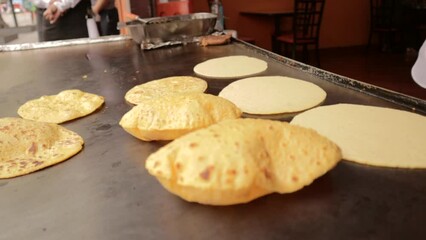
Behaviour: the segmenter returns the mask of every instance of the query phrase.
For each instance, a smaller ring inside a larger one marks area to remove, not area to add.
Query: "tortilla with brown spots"
[[[186,94],[177,94],[146,100],[134,107],[122,117],[120,124],[127,132],[140,139],[145,141],[160,140],[172,140],[183,135],[195,130],[209,126],[223,120],[239,118],[242,113],[233,103],[223,98],[208,94],[200,93],[188,93]]]
[[[18,118],[0,118],[0,178],[10,178],[27,174],[63,161],[78,153],[82,148],[84,141],[79,135],[63,127],[53,123],[48,123],[22,119]]]
[[[281,193],[288,193],[296,191],[311,183],[334,167],[341,158],[341,151],[334,143],[310,129],[291,125],[285,122],[256,119],[237,119],[223,121],[209,127],[188,134],[168,144],[149,156],[145,165],[150,174],[156,177],[166,189],[188,201],[212,205],[225,205],[245,203],[257,198],[274,192]]]
[[[142,84],[136,86],[131,89],[126,93],[125,98],[127,102],[137,105],[146,100],[152,99],[153,98],[166,96],[175,94],[190,93],[203,93],[207,88],[207,82],[204,80],[196,77],[186,76],[172,76],[174,77],[169,77],[155,80]]]
[[[31,120],[54,123],[61,123],[81,117],[88,115],[100,107],[104,102],[104,98],[98,95],[81,91],[76,89],[64,90],[56,95],[44,96],[40,98],[28,101],[18,109],[18,113],[22,118]]]

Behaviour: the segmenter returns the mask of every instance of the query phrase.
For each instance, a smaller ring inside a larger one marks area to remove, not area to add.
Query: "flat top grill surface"
[[[324,89],[328,94],[324,105],[339,103],[353,103],[412,110],[425,114],[425,101],[413,98],[368,85],[297,63],[252,46],[235,41],[227,46],[201,47],[194,44],[143,51],[129,39],[121,41],[63,47],[0,53],[0,117],[17,117],[17,108],[26,101],[45,95],[55,94],[66,89],[77,89],[105,96],[105,104],[100,110],[86,117],[69,122],[61,125],[80,134],[85,140],[84,149],[72,158],[62,163],[22,177],[0,180],[0,239],[225,239],[417,239],[426,236],[426,171],[371,167],[343,161],[331,171],[300,191],[290,194],[272,194],[242,205],[215,207],[186,202],[166,191],[144,168],[144,162],[148,155],[162,146],[166,142],[143,142],[126,133],[117,123],[132,106],[124,101],[124,95],[133,86],[155,79],[177,75],[194,75],[192,68],[198,63],[211,58],[232,55],[245,55],[257,57],[268,62],[269,68],[263,75],[283,75],[311,81]],[[217,94],[231,80],[207,80],[209,84],[208,93]],[[290,120],[291,116],[274,116],[282,120]]]

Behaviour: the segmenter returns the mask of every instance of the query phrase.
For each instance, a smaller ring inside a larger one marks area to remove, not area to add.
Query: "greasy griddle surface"
[[[323,104],[346,103],[366,104],[404,109],[404,107],[330,82],[329,76],[317,76],[287,65],[252,47],[237,42],[230,45],[201,48],[192,44],[143,52],[131,41],[116,42],[15,52],[0,53],[0,117],[14,117],[20,105],[30,99],[57,93],[62,90],[75,88],[105,96],[105,105],[95,113],[62,125],[81,135],[85,140],[84,149],[74,157],[60,164],[26,176],[0,181],[0,239],[249,239],[417,239],[426,236],[426,171],[371,167],[343,161],[336,168],[307,187],[295,193],[282,195],[272,194],[247,204],[223,207],[213,207],[186,202],[167,192],[144,168],[144,162],[147,156],[165,143],[145,143],[126,133],[118,124],[123,114],[132,107],[124,101],[124,95],[132,86],[154,79],[176,75],[193,75],[192,69],[195,64],[211,58],[240,54],[257,57],[268,62],[269,68],[263,75],[283,75],[308,80],[322,87],[329,94]],[[209,80],[208,92],[216,94],[231,80]]]

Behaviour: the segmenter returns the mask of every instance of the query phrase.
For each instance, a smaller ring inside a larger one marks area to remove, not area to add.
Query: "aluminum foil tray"
[[[140,44],[142,49],[152,49],[168,45],[181,44],[197,41],[198,37],[208,35],[213,32],[217,16],[210,13],[195,13],[193,14],[172,16],[168,17],[140,18],[127,22],[119,24],[119,28],[128,28],[131,36],[134,41]]]

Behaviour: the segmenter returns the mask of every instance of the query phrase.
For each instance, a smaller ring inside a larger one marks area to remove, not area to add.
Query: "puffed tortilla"
[[[213,95],[201,93],[188,93],[186,94],[178,94],[145,100],[133,108],[122,117],[120,124],[128,133],[144,141],[163,140],[172,140],[190,132],[205,127],[223,120],[239,118],[242,113],[234,104],[225,99]]]
[[[237,119],[223,121],[209,127],[188,134],[173,141],[152,154],[147,158],[145,166],[149,173],[157,178],[162,185],[169,191],[188,201],[212,205],[227,205],[245,203],[257,198],[274,192],[281,193],[290,193],[298,190],[310,184],[317,178],[323,175],[334,167],[341,158],[340,150],[334,143],[312,130],[278,121],[255,119]]]
[[[251,114],[257,114],[261,115],[266,114],[275,114],[299,112],[312,108],[322,103],[326,97],[326,92],[318,86],[309,82],[293,78],[281,76],[264,76],[260,77],[254,77],[238,80],[225,87],[218,95],[229,100],[238,106],[243,112]]]
[[[172,76],[174,77],[169,77],[155,80],[142,84],[135,86],[128,91],[125,95],[125,99],[130,103],[136,105],[146,100],[157,97],[161,97],[174,94],[191,93],[203,93],[207,89],[208,85],[206,81],[202,79],[196,77],[186,76]]]
[[[104,102],[104,97],[95,94],[89,93],[76,89],[69,90],[65,90],[55,95],[43,96],[37,99],[31,100],[23,104],[18,110],[18,114],[25,119],[53,123],[61,123],[85,116],[90,114],[100,107]]]
[[[426,168],[426,117],[421,115],[406,111],[380,107],[351,104],[337,104],[335,105],[323,106],[312,109],[298,115],[290,123],[314,129],[323,135],[335,142],[342,150],[344,159],[355,162],[374,166],[402,168]]]
[[[266,61],[253,57],[246,56],[242,55],[236,55],[234,56],[230,56],[210,59],[200,63],[196,65],[193,69],[196,74],[200,76],[208,78],[223,79],[229,79],[246,77],[265,72],[268,66]]]
[[[53,123],[40,122],[18,118],[0,118],[0,178],[10,178],[24,175],[61,162],[71,157],[79,152],[82,148],[84,142],[81,136],[63,127]]]

